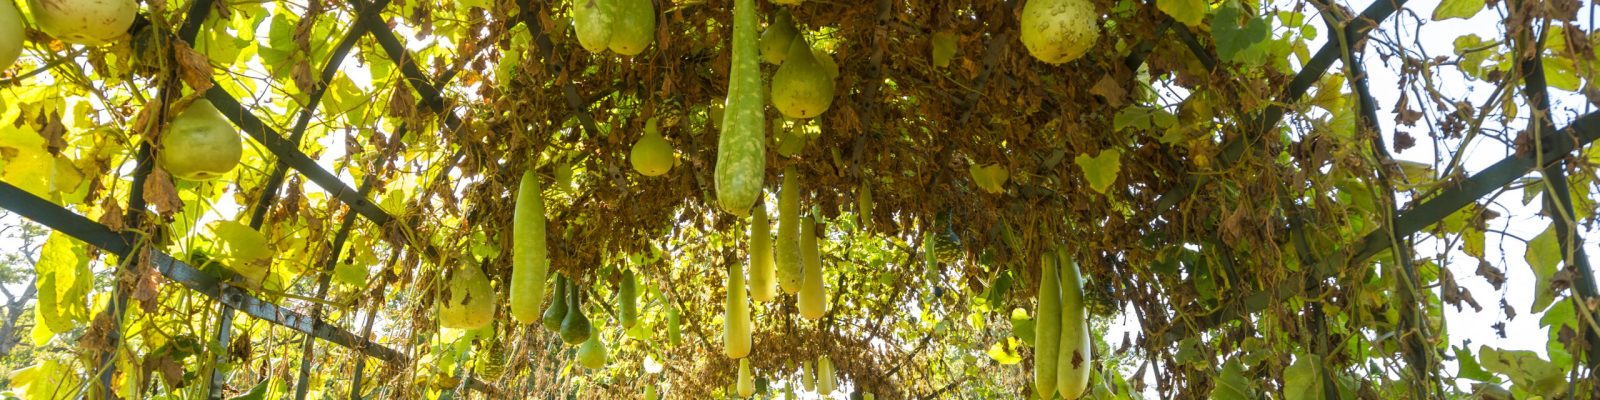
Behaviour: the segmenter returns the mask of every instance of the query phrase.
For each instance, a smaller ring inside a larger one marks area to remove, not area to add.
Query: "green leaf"
[[[1215,400],[1242,400],[1255,399],[1253,395],[1255,388],[1250,379],[1246,377],[1243,366],[1236,358],[1224,364],[1219,374],[1216,386],[1210,394],[1208,399]]]
[[[1525,350],[1513,351],[1501,350],[1480,345],[1479,354],[1479,362],[1485,370],[1508,377],[1513,384],[1513,388],[1527,393],[1542,395],[1548,398],[1558,397],[1566,391],[1565,375],[1563,370],[1555,365],[1541,358],[1534,352]]]
[[[1075,164],[1082,168],[1091,188],[1097,192],[1104,194],[1111,184],[1115,181],[1120,170],[1120,149],[1110,149],[1101,152],[1094,157],[1090,157],[1085,154],[1080,154],[1075,157]]]
[[[1435,21],[1442,21],[1448,19],[1455,18],[1470,19],[1485,7],[1485,0],[1442,0],[1433,13],[1431,18]]]
[[[1031,346],[1034,344],[1035,334],[1035,322],[1027,312],[1027,311],[1021,308],[1015,308],[1012,312],[1010,317],[1014,336]]]
[[[1019,363],[1022,358],[1018,352],[1019,342],[1017,338],[1008,336],[1005,340],[997,342],[990,346],[986,352],[988,356],[1003,365],[1011,365]]]
[[[1455,54],[1460,57],[1459,66],[1461,70],[1470,76],[1477,77],[1481,77],[1482,63],[1492,54],[1492,50],[1479,50],[1487,44],[1480,37],[1475,34],[1470,34],[1457,37],[1453,42]]]
[[[50,334],[67,332],[88,321],[87,301],[93,278],[89,268],[89,259],[82,243],[62,233],[56,232],[51,234],[40,250],[40,257],[34,266],[37,277],[37,301],[35,312],[38,321]],[[36,344],[43,344],[38,342],[41,336],[34,336]],[[50,335],[46,334],[41,339],[48,340]]]
[[[1454,349],[1454,354],[1458,361],[1458,377],[1483,382],[1489,382],[1493,379],[1493,375],[1483,369],[1478,362],[1477,358],[1467,349],[1463,347],[1458,347]]]
[[[213,232],[225,248],[222,252],[230,258],[230,262],[237,263],[250,263],[268,260],[275,253],[270,246],[266,237],[262,234],[246,225],[233,221],[218,221],[213,223],[212,228]]]
[[[1559,247],[1553,226],[1548,228],[1529,242],[1524,257],[1536,277],[1535,290],[1535,297],[1530,309],[1530,313],[1537,313],[1543,311],[1552,303],[1555,293],[1551,291],[1552,278],[1557,271],[1557,267],[1562,259]]]
[[[1311,354],[1296,354],[1296,360],[1291,366],[1284,370],[1284,391],[1286,400],[1320,400],[1325,399],[1321,369],[1321,358]]]
[[[1191,27],[1199,27],[1203,21],[1207,11],[1207,0],[1158,0],[1157,5],[1160,10],[1180,22]]]
[[[266,392],[272,379],[264,379],[258,383],[247,392],[234,397],[231,397],[230,400],[261,400],[266,398]]]
[[[1237,7],[1228,6],[1219,9],[1213,18],[1211,24],[1213,38],[1216,44],[1218,56],[1224,60],[1259,65],[1265,61],[1260,56],[1261,50],[1256,45],[1262,43],[1268,38],[1269,28],[1265,20],[1256,16],[1248,16],[1244,24],[1240,25],[1241,12]]]

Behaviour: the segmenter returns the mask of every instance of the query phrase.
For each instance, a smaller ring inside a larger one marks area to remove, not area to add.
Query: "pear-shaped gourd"
[[[799,293],[804,279],[804,274],[799,245],[800,226],[799,222],[800,196],[800,189],[798,181],[798,173],[793,166],[785,167],[779,195],[778,231],[776,236],[775,253],[776,276],[780,286],[785,293]]]
[[[158,154],[158,164],[172,176],[189,181],[204,181],[217,178],[229,172],[238,165],[242,155],[242,140],[234,126],[208,100],[200,99],[191,103],[170,122],[161,138],[161,150]]]
[[[626,329],[632,328],[637,323],[637,280],[633,271],[629,270],[623,272],[622,282],[619,285],[619,297],[618,318],[622,326]]]
[[[448,328],[465,329],[475,329],[488,325],[494,318],[496,303],[495,295],[486,276],[477,266],[467,265],[456,270],[448,280],[446,288],[448,294],[439,308],[439,319],[441,326]]]
[[[646,123],[644,134],[633,146],[630,153],[630,161],[634,169],[643,175],[653,177],[662,175],[668,172],[673,165],[674,157],[671,145],[660,135],[656,118],[651,118]]]
[[[1088,0],[1027,0],[1020,16],[1020,38],[1031,55],[1040,60],[1050,64],[1061,64],[1078,59],[1091,49],[1100,36],[1100,29],[1097,24],[1099,15],[1094,4]]]
[[[563,276],[557,274],[548,306],[544,311],[542,317],[542,323],[545,328],[553,332],[559,332],[568,310],[567,293],[568,280]]]
[[[785,9],[780,8],[761,36],[759,42],[761,58],[768,63],[781,66],[787,56],[789,47],[800,33],[794,25],[791,14]]]
[[[641,397],[642,400],[659,400],[659,396],[656,389],[654,385],[650,385],[645,387],[643,394]]]
[[[567,312],[561,326],[560,335],[564,343],[571,345],[578,345],[589,339],[592,333],[591,323],[582,311],[581,302],[582,288],[578,286],[576,282],[569,282],[567,289]]]
[[[827,296],[821,271],[820,252],[820,247],[816,233],[816,225],[811,216],[803,217],[800,223],[801,229],[799,243],[804,271],[802,287],[797,300],[800,315],[810,320],[819,320],[824,314],[826,310]]]
[[[99,45],[107,43],[124,36],[131,26],[139,9],[138,3],[133,0],[28,0],[35,24],[44,32],[55,38],[67,43],[87,45]]]
[[[510,286],[510,310],[514,319],[523,324],[534,323],[539,316],[538,304],[543,297],[548,264],[545,237],[546,232],[543,200],[539,179],[531,168],[523,173],[519,184],[513,216],[513,268]]]
[[[610,14],[614,7],[610,4],[621,0],[572,0],[573,23],[580,45],[589,52],[598,53],[604,51],[608,48],[613,32],[612,23],[615,18]]]
[[[797,35],[783,64],[773,76],[771,90],[772,104],[786,117],[794,119],[812,118],[824,112],[830,107],[834,94],[834,82],[827,69],[820,63],[803,35]]]
[[[736,390],[739,396],[745,398],[751,397],[755,392],[755,386],[754,381],[750,367],[748,358],[741,358],[739,361],[739,368],[736,386]]]
[[[0,72],[8,69],[20,56],[24,41],[24,27],[19,10],[9,1],[0,1]]]
[[[731,358],[743,358],[749,355],[751,348],[752,335],[749,305],[746,295],[745,279],[743,275],[741,264],[737,262],[730,262],[728,267],[727,290],[725,301],[724,332],[724,346],[725,354]]]
[[[749,280],[750,296],[754,301],[767,302],[772,301],[776,298],[777,290],[771,233],[769,221],[763,201],[758,201],[754,208],[749,233],[749,239],[750,275]]]
[[[827,72],[830,79],[838,78],[839,74],[839,68],[836,62],[830,54],[821,48],[813,48],[812,53],[814,57],[822,67]]]
[[[1037,317],[1035,341],[1034,384],[1035,392],[1046,398],[1051,393],[1055,393],[1057,386],[1057,360],[1061,338],[1061,296],[1055,251],[1046,251],[1041,258],[1041,281],[1037,294]]]
[[[1059,350],[1057,362],[1057,387],[1063,399],[1077,399],[1086,391],[1089,382],[1091,363],[1090,346],[1092,342],[1088,327],[1086,310],[1083,301],[1082,279],[1078,266],[1070,257],[1066,248],[1061,246],[1056,253],[1061,272],[1062,309]]]
[[[816,370],[817,392],[824,395],[832,393],[835,389],[835,372],[830,358],[826,355],[821,355],[818,361]]]
[[[594,334],[589,337],[579,348],[576,355],[580,364],[589,369],[599,369],[605,366],[608,360],[607,351],[600,334]]]
[[[667,327],[668,343],[674,347],[682,343],[681,326],[681,318],[677,307],[669,307],[667,310]]]
[[[612,30],[608,45],[610,50],[621,55],[630,56],[639,54],[652,43],[656,32],[656,14],[654,5],[651,0],[606,0],[614,6],[612,14]]]

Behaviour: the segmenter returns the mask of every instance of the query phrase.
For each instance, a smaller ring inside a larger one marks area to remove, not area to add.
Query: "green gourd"
[[[460,268],[447,281],[447,295],[439,308],[439,319],[441,326],[448,328],[465,329],[475,329],[488,325],[494,318],[496,303],[495,294],[491,288],[489,280],[477,266],[468,265]]]
[[[173,177],[190,181],[206,181],[218,178],[233,170],[240,162],[243,152],[243,142],[234,125],[207,99],[199,99],[190,104],[170,120],[160,139],[161,148],[157,155],[157,163]]]
[[[623,272],[622,280],[619,285],[619,295],[618,318],[622,326],[626,329],[634,327],[638,320],[637,303],[637,279],[633,271],[629,270]]]
[[[568,310],[562,323],[560,333],[562,341],[570,345],[578,345],[588,340],[592,333],[591,323],[582,311],[581,304],[582,289],[574,282],[569,282],[567,290],[567,302]]]
[[[805,391],[812,391],[816,390],[817,384],[816,376],[813,372],[812,361],[806,361],[802,363],[802,380],[804,385]]]
[[[781,65],[787,56],[789,46],[800,33],[794,25],[792,17],[788,10],[779,8],[774,17],[760,37],[759,42],[760,54],[763,60],[770,64]]]
[[[757,24],[755,0],[734,0],[729,92],[718,142],[715,170],[715,185],[718,202],[723,209],[737,216],[747,215],[761,193],[765,171],[765,129],[764,108],[756,33]]]
[[[743,358],[749,355],[751,348],[752,335],[749,305],[745,292],[746,288],[741,264],[737,262],[729,262],[727,271],[728,273],[726,289],[724,325],[724,354],[731,358]]]
[[[517,194],[513,217],[513,268],[510,286],[510,312],[514,319],[523,324],[535,323],[538,316],[538,303],[544,296],[544,282],[546,278],[548,265],[544,208],[539,179],[530,168],[523,173]]]
[[[0,1],[0,72],[8,69],[20,56],[23,47],[24,27],[19,10],[9,1]]]
[[[818,59],[803,35],[797,35],[783,64],[773,76],[771,92],[773,105],[786,117],[794,119],[812,118],[826,111],[831,105],[835,89],[835,84],[827,69]]]
[[[670,307],[667,311],[668,339],[668,343],[673,346],[680,345],[682,342],[681,327],[681,321],[678,309],[674,307]]]
[[[776,276],[783,292],[792,294],[800,291],[804,277],[799,244],[799,224],[800,192],[797,169],[792,166],[784,168],[783,180],[779,195],[778,231],[776,236],[775,251]]]
[[[631,147],[629,160],[633,168],[642,175],[653,177],[663,175],[670,171],[675,161],[671,145],[660,135],[656,118],[651,118],[646,123],[643,136]]]
[[[835,372],[830,358],[826,355],[821,355],[818,361],[816,370],[817,392],[826,396],[834,391],[836,387]]]
[[[1061,267],[1062,312],[1057,372],[1058,376],[1056,382],[1059,391],[1064,399],[1077,399],[1087,390],[1090,375],[1092,339],[1089,332],[1086,311],[1083,300],[1082,280],[1078,265],[1072,260],[1065,247],[1057,249],[1057,260]]]
[[[609,3],[619,0],[573,0],[572,8],[574,29],[577,35],[581,47],[593,53],[598,53],[606,50],[613,34],[612,22],[614,18],[610,13],[612,7]]]
[[[626,56],[631,56],[639,54],[651,44],[655,36],[657,16],[652,0],[606,0],[613,8],[611,14],[612,18],[611,33],[608,43],[608,48],[615,53]]]
[[[659,396],[656,389],[654,385],[650,385],[645,387],[641,400],[659,400]]]
[[[826,310],[827,296],[821,271],[819,245],[816,233],[816,225],[811,215],[800,219],[801,230],[799,240],[799,244],[804,272],[802,287],[798,295],[797,301],[800,315],[810,320],[819,320],[824,314]]]
[[[1035,341],[1034,378],[1035,391],[1045,398],[1051,393],[1055,393],[1057,386],[1057,360],[1062,328],[1061,321],[1061,296],[1055,251],[1047,251],[1040,259],[1041,282],[1037,294],[1038,303],[1036,311],[1037,318]]]
[[[755,386],[750,367],[748,358],[740,358],[739,365],[738,377],[736,385],[736,390],[740,397],[747,398],[751,397],[755,392]]]
[[[767,302],[773,301],[777,295],[777,286],[775,274],[775,265],[770,226],[764,203],[759,200],[753,211],[748,241],[749,247],[748,253],[750,257],[750,275],[749,280],[750,296],[754,301]]]
[[[608,360],[607,351],[601,335],[597,334],[593,334],[580,346],[577,352],[577,357],[580,364],[589,369],[599,369],[605,366]]]
[[[566,290],[567,292],[568,280],[563,276],[557,274],[548,306],[543,312],[542,321],[544,327],[553,332],[559,332],[568,310]]]

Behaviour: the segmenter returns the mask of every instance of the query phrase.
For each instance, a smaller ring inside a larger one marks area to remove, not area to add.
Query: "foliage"
[[[0,359],[14,397],[59,398],[93,389],[95,371],[112,366],[111,389],[127,397],[288,397],[300,388],[317,397],[536,397],[623,398],[654,389],[671,398],[722,398],[748,388],[767,395],[801,388],[801,363],[825,357],[840,391],[886,398],[1016,398],[1031,395],[1038,319],[1039,262],[1057,247],[1081,269],[1092,351],[1087,398],[1463,398],[1475,391],[1550,398],[1596,391],[1588,347],[1595,335],[1592,276],[1568,235],[1593,233],[1599,152],[1589,146],[1463,207],[1427,206],[1471,185],[1486,145],[1520,157],[1576,137],[1545,131],[1578,120],[1575,103],[1600,102],[1599,36],[1578,24],[1579,2],[1443,0],[1437,8],[1364,22],[1356,10],[1325,1],[1084,0],[1095,19],[1066,57],[1040,61],[1024,46],[1023,2],[927,0],[780,4],[747,0],[662,0],[615,15],[619,1],[377,1],[383,9],[362,13],[368,1],[144,2],[130,31],[101,46],[68,43],[40,28],[38,1],[16,2],[27,24],[22,58],[0,74],[0,180],[122,232],[150,251],[121,259],[61,232],[32,232],[19,252],[37,260],[0,259],[0,281],[7,293],[32,278],[38,299],[17,306],[27,345]],[[151,261],[155,252],[172,255],[239,289],[398,351],[412,362],[393,365],[239,312],[225,319],[216,299],[162,277]],[[238,166],[215,180],[196,182],[141,167],[174,150],[158,144],[180,109],[204,97],[248,137]],[[776,277],[791,294],[806,280],[806,306],[789,294],[749,304],[751,352],[733,360],[718,347],[725,306],[746,302],[739,272],[750,258],[750,203],[777,217]],[[1532,287],[1531,305],[1499,301],[1503,321],[1536,314],[1547,346],[1537,351],[1462,344],[1444,318],[1448,306],[1483,308],[1462,281]],[[513,273],[519,184],[536,177],[546,255],[524,259],[569,284],[513,308]],[[767,89],[784,67],[802,68],[810,107],[785,119]],[[1495,23],[1449,40],[1451,55],[1427,54],[1423,36],[1458,18]],[[1398,85],[1370,99],[1366,68],[1391,68]],[[1365,62],[1315,65],[1320,42],[1331,56],[1351,51]],[[619,44],[614,21],[654,21]],[[493,310],[485,327],[448,303]],[[1532,279],[1507,282],[1506,267],[1525,260]],[[1507,224],[1548,226],[1527,239],[1506,233]],[[636,142],[653,156],[649,176],[637,173]],[[1564,103],[1537,110],[1545,85]],[[736,386],[746,365],[754,380]]]

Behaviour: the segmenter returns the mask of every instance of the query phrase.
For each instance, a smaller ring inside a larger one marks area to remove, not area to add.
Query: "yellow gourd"
[[[161,149],[158,153],[157,163],[172,176],[189,181],[205,181],[215,179],[229,172],[238,165],[243,153],[243,145],[236,129],[209,100],[201,99],[193,102],[170,121],[160,140]]]
[[[770,23],[759,39],[760,53],[763,60],[770,64],[781,65],[787,56],[788,48],[799,33],[793,22],[792,17],[786,9],[779,9]]]
[[[0,1],[0,72],[8,69],[20,56],[23,45],[24,26],[18,9],[9,1]]]
[[[1099,16],[1093,3],[1088,0],[1028,0],[1024,6],[1020,18],[1020,38],[1031,55],[1040,60],[1050,64],[1061,64],[1078,59],[1090,50],[1099,37],[1100,29],[1097,23]]]
[[[738,377],[736,385],[737,391],[740,397],[748,398],[755,393],[755,386],[748,358],[740,358],[739,365]]]
[[[612,26],[613,17],[610,13],[612,7],[609,3],[619,0],[573,0],[572,9],[574,27],[581,47],[591,52],[598,53],[607,49],[613,33]]]
[[[673,167],[674,157],[672,147],[659,133],[656,118],[651,118],[646,123],[643,136],[632,146],[629,159],[632,166],[635,170],[643,175],[653,177],[662,175],[668,172]]]
[[[727,292],[725,304],[724,333],[724,350],[726,355],[731,358],[744,358],[750,353],[752,337],[749,306],[746,296],[745,280],[742,269],[741,264],[737,262],[730,262],[728,267]]]
[[[801,231],[799,241],[802,262],[804,266],[804,276],[800,293],[797,301],[800,314],[807,319],[818,320],[823,316],[826,310],[827,296],[821,271],[820,258],[820,250],[814,222],[810,215],[801,219]]]
[[[834,95],[835,85],[829,70],[818,59],[803,35],[796,35],[783,64],[773,76],[771,90],[772,103],[786,118],[803,119],[815,117],[829,109]]]
[[[749,282],[751,299],[761,302],[769,302],[775,300],[777,293],[777,287],[770,226],[766,210],[763,201],[759,200],[754,207],[748,238],[750,263],[750,273]]]
[[[656,32],[656,13],[652,0],[606,0],[615,7],[611,11],[612,20],[611,33],[607,47],[615,53],[626,56],[638,55],[652,43]]]

